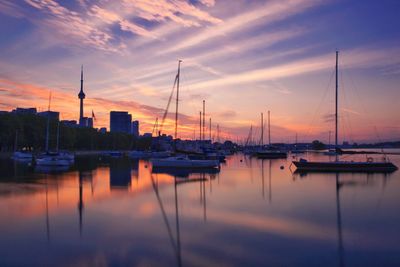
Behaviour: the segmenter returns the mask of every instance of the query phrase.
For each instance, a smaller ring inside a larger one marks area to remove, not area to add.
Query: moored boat
[[[384,157],[383,161],[376,162],[371,158],[367,158],[367,161],[363,162],[353,161],[340,161],[338,157],[339,154],[338,151],[338,101],[338,51],[336,51],[336,65],[335,70],[336,74],[335,97],[335,149],[333,150],[329,149],[328,153],[333,153],[327,155],[336,155],[335,161],[329,161],[325,162],[321,161],[309,161],[305,159],[301,159],[297,161],[291,162],[296,166],[298,171],[315,171],[319,172],[323,171],[340,172],[392,172],[398,169],[394,164],[390,162]]]
[[[170,157],[162,159],[153,159],[151,160],[153,167],[160,168],[158,167],[163,167],[188,168],[218,168],[219,166],[219,161],[217,160],[194,160],[187,158],[189,157],[182,156],[179,156],[175,157]]]
[[[392,163],[387,161],[381,162],[374,162],[371,160],[366,162],[352,161],[334,161],[330,162],[316,161],[308,161],[304,159],[300,159],[299,161],[293,161],[293,164],[297,167],[297,171],[304,171],[327,172],[392,172],[397,170],[397,167]]]

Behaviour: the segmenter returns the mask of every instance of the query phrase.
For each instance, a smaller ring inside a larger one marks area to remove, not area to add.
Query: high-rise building
[[[57,120],[58,122],[59,118],[59,114],[60,114],[59,112],[51,111],[46,111],[42,112],[39,112],[37,113],[39,116],[46,117],[50,118],[50,120]]]
[[[83,66],[82,64],[81,71],[81,76],[80,91],[78,95],[78,97],[80,100],[80,109],[79,124],[80,126],[85,127],[87,126],[87,122],[84,119],[83,101],[85,98],[85,93],[83,91]]]
[[[110,114],[110,132],[114,132],[131,133],[131,122],[132,118],[131,114],[128,114],[128,112],[122,111],[111,111]]]
[[[37,109],[35,108],[17,108],[13,110],[12,109],[12,113],[21,114],[37,114]]]
[[[139,121],[137,120],[133,121],[132,120],[131,127],[131,134],[135,136],[135,137],[139,137]]]

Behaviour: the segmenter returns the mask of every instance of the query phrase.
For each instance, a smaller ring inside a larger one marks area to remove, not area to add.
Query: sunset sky
[[[204,98],[207,104],[206,115],[212,117],[213,127],[218,123],[225,138],[246,139],[251,125],[256,139],[260,138],[260,113],[271,110],[272,142],[294,142],[296,132],[300,141],[310,141],[317,138],[328,142],[328,131],[333,131],[335,51],[339,49],[340,141],[359,142],[376,142],[380,140],[400,140],[400,1],[392,0],[375,1],[317,0],[195,0],[186,1],[172,0],[123,0],[119,1],[103,0],[0,0],[0,110],[11,110],[17,107],[36,107],[41,110],[47,109],[48,95],[52,92],[51,110],[61,111],[61,119],[79,119],[79,106],[80,66],[84,66],[85,115],[90,117],[92,109],[96,116],[95,127],[109,127],[109,111],[114,110],[129,111],[140,123],[140,133],[151,132],[156,117],[161,118],[171,92],[179,60],[183,60],[181,72],[179,137],[192,138],[195,130],[198,136],[198,116]],[[173,134],[174,101],[165,128],[167,134]]]

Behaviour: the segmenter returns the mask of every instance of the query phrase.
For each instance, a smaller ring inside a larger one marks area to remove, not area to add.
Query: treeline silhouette
[[[151,137],[147,138],[142,137],[138,138],[132,135],[123,133],[100,133],[95,129],[89,128],[71,127],[63,124],[56,120],[50,120],[49,135],[49,150],[56,150],[57,142],[57,128],[59,125],[59,150],[123,150],[138,149],[142,150],[148,148],[151,143]],[[44,151],[45,149],[47,118],[32,114],[24,114],[6,113],[0,115],[0,151],[13,151],[16,144],[19,150],[23,149],[34,151]]]

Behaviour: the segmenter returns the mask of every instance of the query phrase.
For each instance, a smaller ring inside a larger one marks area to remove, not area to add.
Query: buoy
[[[283,170],[284,168],[283,164],[281,167],[280,165],[280,169]]]
[[[143,166],[146,168],[147,168],[147,165]]]
[[[243,162],[242,158],[241,160],[240,158],[240,162]]]

